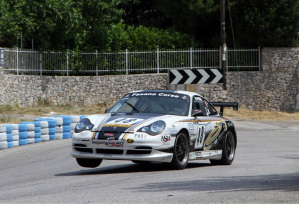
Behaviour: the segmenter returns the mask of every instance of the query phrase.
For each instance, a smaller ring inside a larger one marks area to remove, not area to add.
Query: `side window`
[[[204,102],[202,98],[198,96],[194,96],[193,99],[192,107],[192,111],[196,110],[200,110],[206,117],[207,113],[207,112],[205,108]]]
[[[218,113],[216,109],[209,103],[205,100],[204,100],[206,107],[208,115],[217,115]]]

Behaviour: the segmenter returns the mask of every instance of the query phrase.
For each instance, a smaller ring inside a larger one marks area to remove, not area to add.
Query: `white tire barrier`
[[[1,141],[0,144],[0,149],[7,149],[8,147],[8,142],[6,141]]]
[[[12,141],[13,145],[13,147],[15,147],[19,146],[19,141],[18,140],[16,141]]]
[[[29,144],[38,143],[46,141],[55,140],[67,139],[71,138],[74,131],[75,127],[79,121],[85,117],[85,115],[74,115],[70,116],[66,115],[60,115],[56,116],[50,117],[35,118],[34,121],[29,122],[22,122],[19,124],[0,124],[0,149],[5,149],[17,146],[21,146]]]
[[[49,135],[48,134],[46,135],[41,135],[41,140],[42,142],[47,141],[51,140],[50,139]]]
[[[27,141],[28,139],[28,144],[33,144],[34,142],[34,138],[28,138]]]

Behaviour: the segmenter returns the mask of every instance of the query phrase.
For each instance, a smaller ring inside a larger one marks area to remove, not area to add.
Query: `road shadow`
[[[85,168],[81,170],[71,172],[63,173],[56,174],[55,176],[75,176],[94,175],[117,174],[126,173],[140,173],[153,172],[170,171],[174,171],[170,166],[169,164],[163,163],[138,164],[132,163],[128,163],[130,164],[124,164],[109,166],[103,167],[99,166],[99,168]],[[188,164],[185,170],[204,167],[209,166],[213,166],[209,163],[197,163],[193,162]]]

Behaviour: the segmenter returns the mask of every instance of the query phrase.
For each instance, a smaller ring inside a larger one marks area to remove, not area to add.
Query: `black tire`
[[[231,131],[227,131],[227,132],[224,137],[221,141],[222,157],[220,160],[210,160],[211,164],[216,165],[231,165],[233,161],[235,156],[236,144],[236,140],[234,135]]]
[[[172,162],[170,163],[173,169],[184,169],[188,163],[189,155],[189,151],[188,136],[186,133],[182,132],[181,132],[177,135],[174,147],[173,156]]]
[[[102,160],[103,159],[88,159],[76,158],[77,163],[81,166],[84,167],[93,168],[97,167],[101,164]]]

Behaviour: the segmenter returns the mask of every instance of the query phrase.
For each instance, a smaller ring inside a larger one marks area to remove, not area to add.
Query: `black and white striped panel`
[[[189,84],[208,83],[212,83],[214,84],[219,83],[223,83],[223,80],[222,69],[172,69],[170,70],[169,71],[169,84]]]

